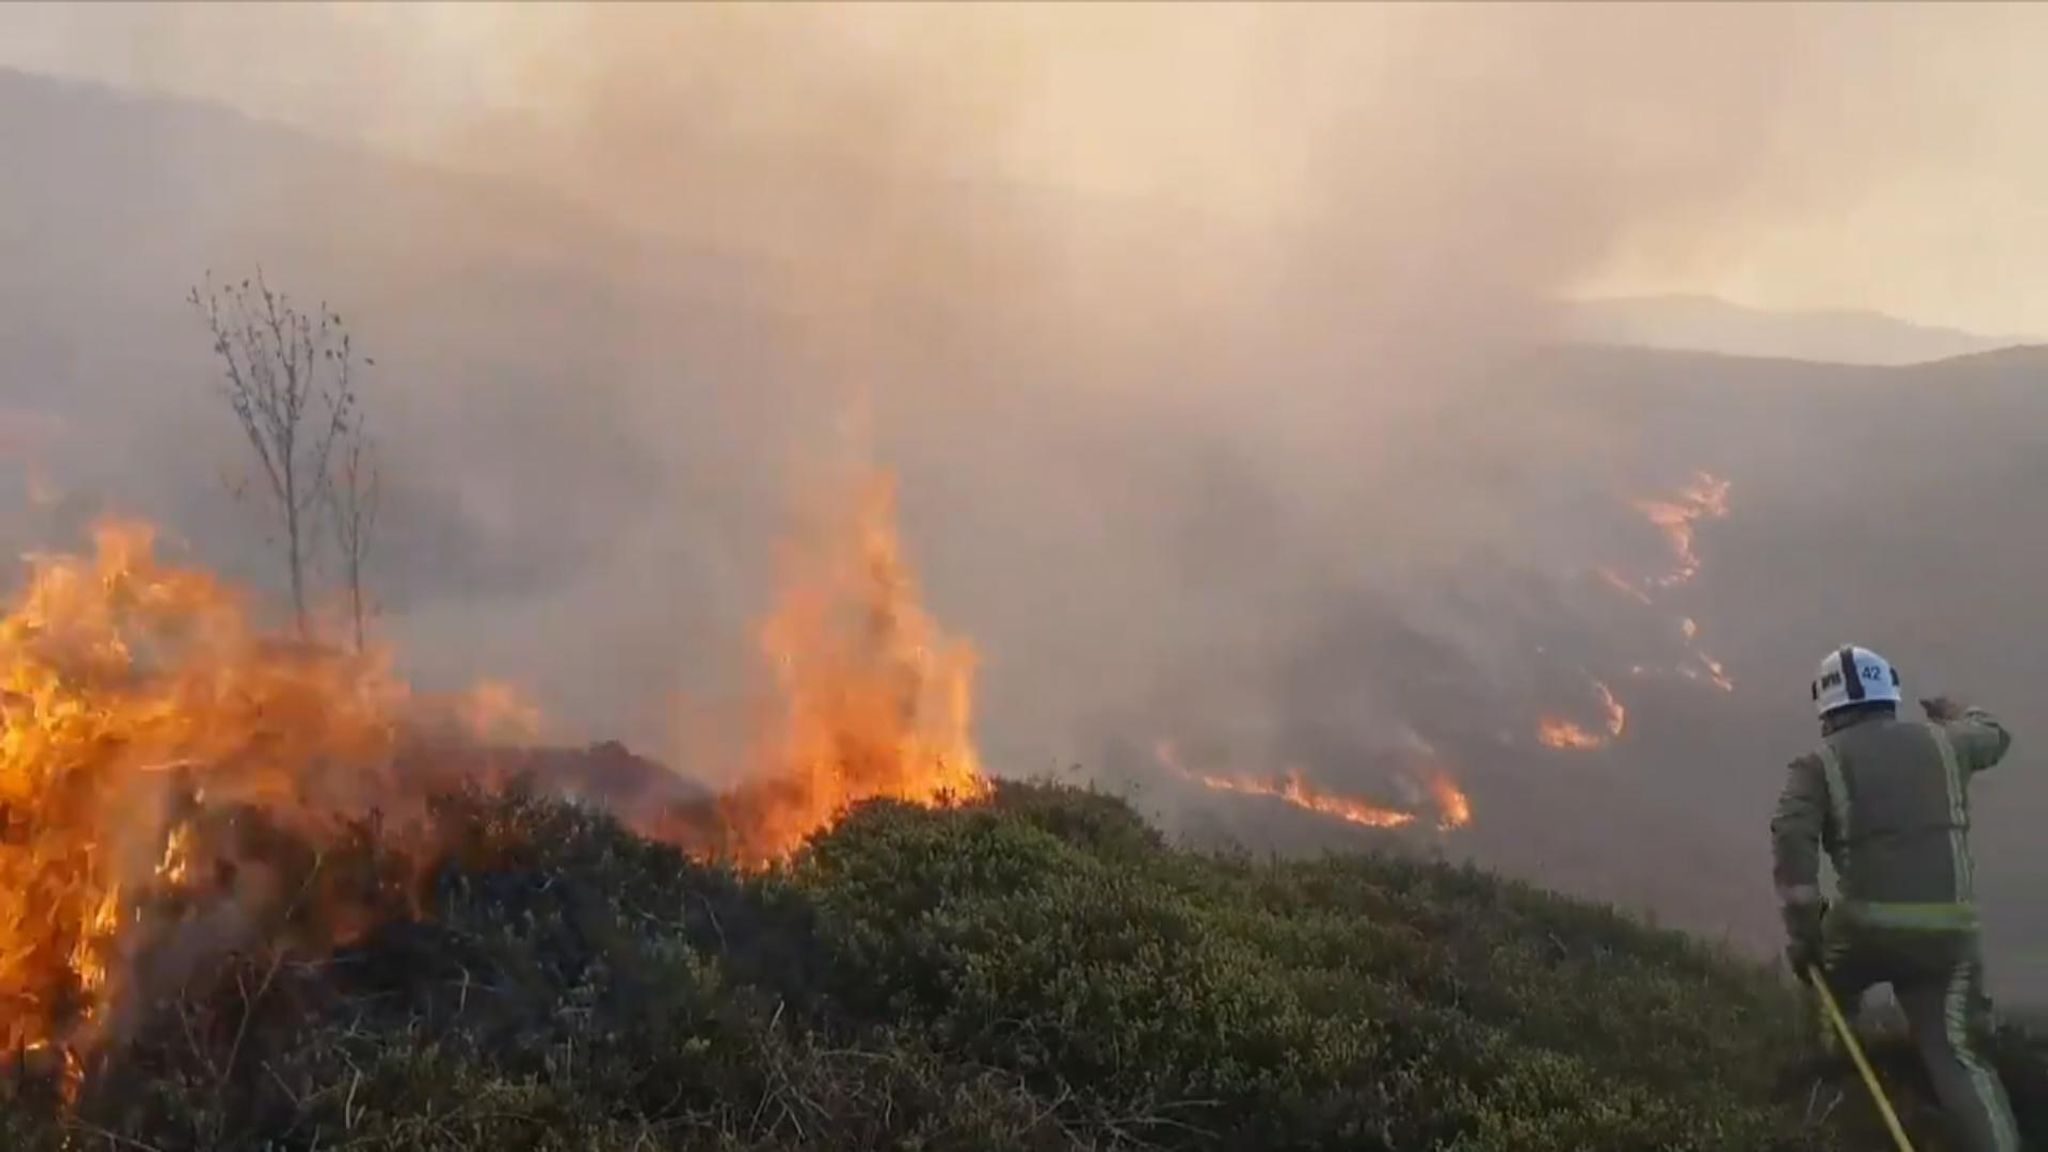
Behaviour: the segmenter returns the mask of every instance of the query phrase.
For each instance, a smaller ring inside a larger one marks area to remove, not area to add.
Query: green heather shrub
[[[15,1075],[0,1114],[0,1148],[178,1149],[702,1150],[1047,1149],[1745,1150],[1883,1147],[1872,1110],[1852,1072],[1807,1061],[1800,1003],[1770,970],[1683,936],[1468,868],[1369,854],[1275,863],[1176,851],[1118,799],[1051,785],[1004,785],[992,801],[949,812],[867,804],[780,869],[752,875],[694,862],[588,811],[527,796],[452,798],[439,815],[447,855],[429,873],[423,916],[399,916],[348,946],[287,952],[256,945],[205,967],[148,1003],[69,1112],[32,1075]],[[1901,1041],[1872,1047],[1924,1147],[1940,1149],[1938,1121]],[[2026,1037],[2008,1033],[2000,1050],[2025,1125],[2048,1125],[2048,1088]],[[366,863],[329,860],[337,875],[384,875]]]

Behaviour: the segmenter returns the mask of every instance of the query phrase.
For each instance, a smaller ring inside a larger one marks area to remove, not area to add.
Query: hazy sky
[[[2048,216],[2039,207],[2048,154],[2038,146],[2040,109],[2048,106],[2048,11],[2031,5],[1446,7],[1085,5],[855,8],[464,5],[8,5],[0,11],[0,63],[209,98],[263,115],[544,182],[643,222],[662,222],[679,178],[662,151],[714,134],[733,147],[831,134],[850,155],[967,181],[1000,176],[1180,209],[1221,226],[1288,230],[1312,211],[1384,211],[1375,190],[1443,186],[1412,171],[1430,165],[1478,181],[1527,178],[1531,150],[1576,169],[1573,194],[1613,198],[1628,218],[1596,235],[1545,236],[1554,291],[1704,291],[1763,306],[1868,308],[1992,333],[2048,333]],[[1334,135],[1366,173],[1333,186],[1325,160]]]

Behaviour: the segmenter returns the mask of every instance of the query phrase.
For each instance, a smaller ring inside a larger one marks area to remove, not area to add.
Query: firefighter
[[[1922,701],[1926,723],[1899,718],[1900,678],[1888,660],[1865,648],[1846,646],[1823,659],[1811,689],[1823,736],[1815,750],[1793,761],[1772,821],[1775,880],[1789,939],[1788,959],[1802,979],[1816,964],[1850,1016],[1870,987],[1888,983],[1905,1014],[1940,1101],[1969,1152],[2017,1152],[2020,1145],[2008,1098],[1982,1047],[1989,1023],[1969,839],[1969,787],[1976,774],[2000,762],[2013,737],[1990,712],[1937,698]],[[1835,867],[1837,900],[1829,906],[1818,883],[1822,849]]]

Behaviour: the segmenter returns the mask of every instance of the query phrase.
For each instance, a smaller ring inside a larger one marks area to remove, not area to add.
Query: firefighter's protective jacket
[[[1772,822],[1775,882],[1789,920],[1823,898],[1819,884],[1820,850],[1826,850],[1837,876],[1839,911],[1846,921],[1881,928],[1964,931],[1977,928],[1970,845],[1969,785],[1974,775],[1999,763],[2013,743],[2009,731],[1986,710],[1972,706],[1954,720],[1922,722],[1880,715],[1853,719],[1826,735],[1817,750],[1793,761]]]

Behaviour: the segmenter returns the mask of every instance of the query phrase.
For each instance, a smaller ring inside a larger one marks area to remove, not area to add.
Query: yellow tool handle
[[[1808,981],[1818,994],[1832,1025],[1848,1050],[1899,1151],[1914,1152],[1913,1147],[1851,1028],[1841,1011],[1819,967],[1808,970]]]

